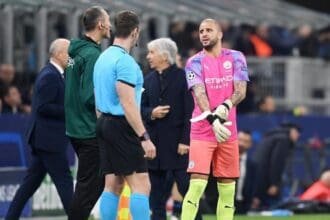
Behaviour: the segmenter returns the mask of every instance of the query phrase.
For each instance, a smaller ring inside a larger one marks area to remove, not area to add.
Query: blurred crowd
[[[35,76],[29,74],[28,73],[26,77],[24,74],[17,74],[13,65],[7,64],[0,64],[0,114],[14,114],[18,113],[25,114],[29,114],[31,111],[31,107],[33,84]],[[256,83],[252,77],[251,81],[248,85],[246,98],[238,107],[238,113],[243,114],[268,114],[283,113],[284,110],[280,109],[277,108],[276,102],[273,96],[269,94],[261,96],[258,96],[258,93]],[[285,110],[287,114],[288,113],[297,116],[305,115],[309,113],[308,109],[303,106],[298,106],[293,109],[289,109]],[[183,66],[182,61],[183,60],[177,60],[178,66]],[[182,59],[179,56],[178,59]]]
[[[268,209],[281,202],[282,178],[286,163],[293,150],[301,132],[297,125],[283,124],[281,126],[265,134],[253,157],[247,153],[253,145],[253,137],[250,131],[240,131],[239,136],[241,178],[238,181],[238,188],[236,192],[236,201],[237,212],[242,214],[252,210],[259,210]],[[237,25],[231,24],[227,21],[221,21],[223,33],[223,47],[241,51],[247,56],[253,56],[264,58],[275,56],[296,56],[318,58],[330,60],[330,26],[319,30],[314,30],[311,26],[305,25],[292,30],[283,27],[261,24],[254,26],[245,24]],[[32,89],[35,76],[28,74],[17,74],[13,65],[9,64],[0,64],[0,114],[31,114]],[[180,68],[185,66],[186,59],[202,49],[199,41],[198,24],[186,22],[176,22],[171,25],[169,35],[178,44],[180,55],[176,62]],[[238,114],[251,114],[270,115],[280,112],[272,95],[268,94],[262,96],[258,95],[257,86],[258,82],[251,77],[251,81],[248,85],[246,98],[238,107]],[[299,199],[303,200],[319,200],[328,202],[330,198],[329,170],[325,170],[319,181],[315,186],[320,186],[315,190],[311,189]],[[203,212],[208,212],[207,209],[215,209],[214,201],[210,201],[216,193],[211,189],[206,192],[205,205]],[[297,116],[308,114],[308,110],[303,106],[299,106],[289,110],[290,114]],[[149,33],[152,39],[157,37]],[[261,186],[257,190],[256,186]]]
[[[0,64],[0,113],[7,114],[25,113],[27,114],[31,112],[32,83],[32,79],[30,80],[25,77],[26,76],[16,74],[14,66],[9,64]]]
[[[274,56],[290,56],[313,57],[318,57],[329,60],[330,58],[330,26],[317,30],[307,24],[293,29],[285,27],[270,25],[263,23],[254,26],[242,23],[238,25],[234,25],[227,21],[221,21],[221,25],[223,32],[223,47],[241,51],[247,56],[267,57]],[[194,23],[180,21],[172,24],[170,28],[170,37],[175,40],[179,47],[179,50],[184,57],[189,57],[201,49],[198,39],[198,25]]]
[[[242,23],[242,24],[235,25],[225,20],[220,22],[223,32],[223,47],[234,49],[241,51],[247,56],[254,56],[264,58],[275,56],[294,56],[320,58],[330,61],[330,25],[321,29],[315,29],[307,24],[293,29],[262,23],[254,26]],[[32,74],[16,73],[13,65],[7,64],[0,64],[0,113],[30,113],[32,86],[36,76]],[[186,58],[202,49],[199,41],[198,24],[190,22],[179,21],[171,24],[169,28],[169,36],[177,43],[180,55],[178,58],[178,66],[184,66]],[[247,97],[238,109],[239,113],[244,113],[259,112],[259,105],[265,97],[256,96],[257,83],[254,79],[250,79],[256,83],[250,83],[247,93]],[[293,114],[304,115],[309,111],[303,107],[298,106],[298,109],[290,109]],[[152,40],[157,37],[150,27],[149,36]]]

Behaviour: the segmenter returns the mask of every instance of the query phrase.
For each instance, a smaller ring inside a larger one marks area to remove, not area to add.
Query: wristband
[[[147,131],[145,131],[139,138],[140,142],[150,140],[150,137]]]
[[[233,104],[230,99],[228,99],[226,100],[221,104],[227,108],[227,110],[230,110],[232,108]]]
[[[209,114],[206,118],[206,119],[209,123],[210,124],[211,124],[212,126],[213,122],[218,118],[212,114]]]

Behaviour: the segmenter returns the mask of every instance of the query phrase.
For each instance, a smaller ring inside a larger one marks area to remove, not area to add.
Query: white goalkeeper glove
[[[225,142],[231,136],[231,132],[230,131],[225,125],[231,125],[231,122],[228,121],[223,123],[221,122],[219,117],[217,115],[213,114],[210,112],[206,118],[207,120],[212,126],[213,131],[218,142]]]
[[[233,107],[233,104],[230,99],[225,100],[221,105],[219,105],[213,113],[220,118],[221,123],[225,123],[227,121],[230,109]]]
[[[220,118],[220,117],[215,114],[210,112],[211,111],[205,111],[200,115],[191,119],[191,123],[194,123],[205,119],[209,122],[212,127],[213,131],[218,142],[224,142],[229,138],[231,134],[230,130],[226,127],[224,126],[231,126],[233,122],[229,121],[225,121],[221,119]]]

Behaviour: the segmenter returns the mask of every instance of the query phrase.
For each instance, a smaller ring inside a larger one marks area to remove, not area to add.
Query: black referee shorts
[[[137,135],[129,124],[124,116],[115,116],[108,114],[102,114],[97,123],[97,137],[99,142],[100,150],[101,167],[100,167],[102,176],[108,174],[122,175],[126,176],[135,173],[133,172],[140,173],[147,172],[147,161],[144,157],[144,153],[145,154]]]

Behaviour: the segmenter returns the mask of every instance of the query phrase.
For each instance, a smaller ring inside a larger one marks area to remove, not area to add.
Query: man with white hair
[[[147,59],[153,71],[146,75],[144,85],[144,91],[142,95],[142,99],[141,108],[143,117],[152,142],[156,145],[157,157],[148,162],[149,175],[151,183],[150,204],[152,212],[152,219],[162,220],[166,220],[166,211],[165,206],[173,184],[173,179],[176,181],[179,191],[182,196],[187,192],[189,183],[189,176],[186,170],[188,163],[189,137],[190,127],[190,120],[193,107],[193,99],[188,89],[184,70],[177,67],[175,63],[178,49],[175,42],[168,38],[160,38],[147,43],[148,50]]]
[[[24,207],[29,198],[33,195],[40,185],[48,172],[56,187],[62,202],[65,212],[68,213],[70,203],[73,195],[73,180],[70,172],[68,159],[66,154],[68,145],[68,139],[65,134],[64,107],[64,79],[63,74],[68,62],[68,53],[69,41],[66,39],[57,39],[51,43],[49,51],[50,57],[50,61],[40,72],[36,80],[33,94],[32,107],[32,111],[27,132],[27,142],[32,148],[31,162],[28,168],[27,173],[22,183],[16,193],[5,218],[7,220],[15,220],[19,218]]]

